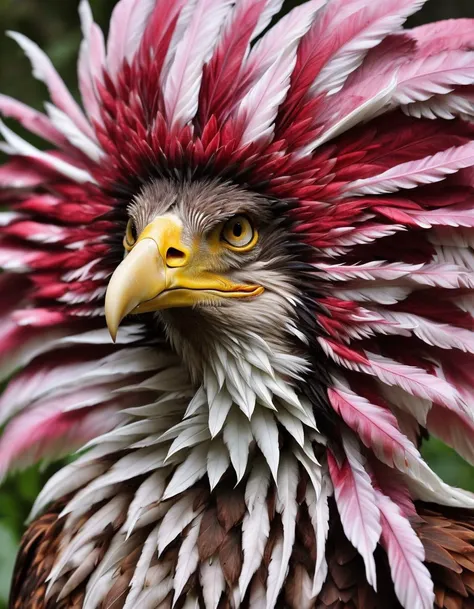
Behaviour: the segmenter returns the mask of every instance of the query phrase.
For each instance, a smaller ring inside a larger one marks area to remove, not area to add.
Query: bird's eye
[[[125,249],[130,250],[134,245],[138,237],[136,226],[134,221],[130,218],[127,224],[125,236],[124,241],[124,245]]]
[[[240,249],[244,248],[247,250],[254,246],[258,239],[257,231],[256,231],[247,217],[242,215],[237,215],[226,222],[223,227],[221,233],[221,239],[232,248]]]

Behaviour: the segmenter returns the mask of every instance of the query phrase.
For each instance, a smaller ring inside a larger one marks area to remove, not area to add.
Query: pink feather
[[[388,0],[378,3],[369,3],[347,17],[341,23],[337,18],[337,37],[330,27],[319,33],[324,37],[318,41],[318,50],[322,59],[327,58],[325,63],[321,62],[322,68],[318,75],[314,80],[311,89],[314,92],[339,90],[348,76],[361,65],[368,51],[379,44],[388,34],[398,30],[408,17],[419,9],[426,0]]]
[[[392,107],[429,99],[433,94],[446,93],[460,85],[470,85],[474,83],[474,54],[460,51],[445,51],[435,55],[421,58],[406,62],[400,69],[397,75],[397,86],[392,99]]]
[[[474,465],[474,424],[473,420],[462,413],[458,413],[454,412],[435,404],[431,409],[428,415],[426,427],[430,433],[434,435],[453,448],[465,459],[470,463]]]
[[[137,49],[146,26],[147,21],[154,7],[156,0],[120,0],[114,8],[111,19],[107,44],[107,63],[108,71],[112,78],[115,79],[124,61],[130,62],[134,55]]]
[[[48,88],[51,98],[55,105],[66,113],[76,125],[85,135],[94,140],[95,135],[91,127],[80,108],[73,98],[63,81],[44,52],[33,42],[21,34],[13,32],[9,32],[9,36],[15,40],[23,50],[31,62],[33,69],[33,75],[39,80],[45,83]]]
[[[40,164],[36,164],[29,159],[17,157],[4,164],[0,168],[0,186],[5,189],[10,188],[32,188],[41,184],[46,180],[50,181],[54,180],[54,171],[48,172],[46,168]]]
[[[84,445],[89,440],[115,427],[119,420],[117,409],[111,406],[99,408],[86,408],[71,412],[51,411],[40,408],[29,411],[18,416],[5,428],[0,443],[0,478],[4,476],[7,471],[20,467],[25,467],[42,459],[56,459],[63,455],[68,454]]]
[[[265,31],[270,24],[272,20],[280,11],[283,5],[284,0],[265,0],[265,7],[260,17],[256,27],[253,34],[253,37],[256,37],[260,34]]]
[[[56,129],[47,116],[10,97],[0,94],[0,113],[7,118],[12,118],[17,121],[26,129],[61,148],[69,146],[69,143],[62,133]]]
[[[332,453],[328,450],[328,462],[330,475],[333,483],[336,502],[344,531],[347,537],[362,556],[365,566],[367,580],[376,590],[376,569],[373,555],[381,534],[380,513],[376,503],[375,493],[368,475],[364,467],[365,463],[355,439],[352,435],[344,434],[343,439],[344,450],[347,456],[340,466]]]
[[[335,388],[328,390],[328,396],[332,406],[348,425],[368,448],[372,450],[379,460],[392,467],[396,467],[401,471],[406,471],[408,467],[415,471],[420,465],[421,457],[416,447],[400,432],[395,416],[387,409],[372,403],[362,396],[356,394],[348,388]]]
[[[432,609],[434,602],[434,591],[431,577],[424,563],[425,555],[422,543],[411,526],[409,521],[401,512],[398,506],[388,497],[376,489],[376,500],[380,513],[382,530],[381,537],[381,544],[387,552],[393,581],[398,599],[403,606],[410,609]]]
[[[469,288],[474,288],[474,277],[462,267],[451,264],[436,264],[432,263],[413,265],[415,264],[390,263],[374,261],[355,265],[319,263],[316,267],[332,281],[347,281],[351,280],[374,281],[395,281],[403,277],[405,282],[418,284],[433,287],[441,287],[446,289]]]
[[[346,194],[351,196],[362,195],[369,195],[390,193],[405,189],[413,189],[420,185],[433,183],[441,181],[447,176],[460,170],[474,165],[474,143],[470,142],[462,146],[454,147],[425,158],[400,164],[378,175],[368,178],[349,183],[345,188]]]
[[[417,512],[410,492],[401,473],[381,463],[376,459],[371,459],[370,464],[374,477],[376,489],[379,489],[396,504],[404,515],[410,519],[417,517]]]
[[[97,24],[93,22],[91,10],[87,0],[82,0],[79,8],[84,39],[81,44],[78,62],[78,77],[79,87],[83,104],[89,118],[100,122],[100,106],[97,94],[97,89],[96,82],[102,79],[102,74],[105,67],[106,57],[104,37],[102,31]]]
[[[474,50],[474,19],[450,19],[420,26],[409,31],[410,36],[417,41],[418,49],[418,55],[427,56],[445,51],[454,50]]]
[[[446,381],[426,372],[420,368],[403,364],[391,359],[378,354],[365,352],[368,359],[369,365],[364,367],[365,371],[375,376],[388,385],[395,385],[400,387],[409,394],[435,402],[457,411],[464,409],[464,403],[456,389]]]

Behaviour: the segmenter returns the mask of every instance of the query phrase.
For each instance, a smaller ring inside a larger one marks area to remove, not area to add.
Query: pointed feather
[[[275,605],[280,589],[277,590],[281,571],[283,567],[283,541],[282,537],[279,537],[274,544],[269,566],[268,567],[268,576],[266,586],[263,590],[264,597],[261,596],[255,603],[252,603],[252,609],[256,608],[261,609],[265,607],[268,609],[273,609]]]
[[[121,0],[116,5],[112,13],[107,44],[107,63],[109,74],[115,79],[119,72],[124,61],[130,62],[138,47],[142,35],[145,29],[146,23],[154,7],[156,0]]]
[[[155,526],[147,537],[145,541],[132,578],[129,585],[130,589],[128,593],[122,609],[132,609],[136,606],[136,602],[145,585],[150,565],[156,553],[157,542],[160,525]]]
[[[243,415],[239,412],[231,412],[228,417],[224,429],[223,438],[229,452],[231,461],[236,473],[238,482],[241,480],[245,473],[247,465],[249,453],[249,445],[252,440],[252,436],[249,424]]]
[[[430,184],[444,180],[447,176],[467,167],[474,166],[474,144],[469,143],[462,146],[451,148],[420,160],[410,161],[396,166],[374,177],[358,180],[347,185],[345,193],[353,196],[382,194],[394,192],[405,189],[412,189],[424,184]]]
[[[296,53],[297,45],[309,28],[318,10],[325,4],[326,0],[311,0],[300,6],[295,8],[286,15],[257,42],[250,53],[245,66],[245,83],[249,86],[255,85],[260,77],[264,75],[276,61],[280,60]]]
[[[12,154],[16,154],[21,156],[30,157],[46,164],[46,166],[78,183],[95,182],[91,174],[87,171],[79,168],[57,157],[45,152],[39,150],[8,128],[1,120],[0,123],[0,133],[11,148]]]
[[[123,528],[127,531],[127,537],[131,534],[135,526],[141,515],[147,508],[150,504],[159,501],[162,497],[165,486],[165,470],[160,470],[155,472],[145,479],[136,492],[128,509],[127,518]]]
[[[281,515],[283,530],[283,540],[280,561],[280,567],[278,575],[275,579],[272,586],[268,588],[267,597],[267,609],[271,609],[275,606],[277,599],[288,572],[290,559],[295,538],[297,508],[296,495],[298,483],[298,468],[296,460],[293,456],[285,452],[282,456],[277,479],[277,498],[276,509]]]
[[[174,604],[176,602],[189,579],[198,568],[199,556],[197,541],[198,540],[202,515],[200,515],[195,518],[190,527],[180,546],[174,579]]]
[[[60,109],[65,112],[83,133],[94,140],[95,135],[91,127],[80,108],[53,66],[50,60],[40,48],[33,42],[21,34],[14,32],[8,32],[8,35],[16,41],[23,50],[32,64],[34,77],[45,83],[48,88],[53,103]]]
[[[195,116],[198,106],[198,98],[202,75],[202,67],[211,55],[220,28],[231,5],[231,0],[199,0],[187,29],[177,47],[175,57],[167,78],[164,89],[164,98],[168,124],[171,128],[185,125]]]
[[[193,448],[186,459],[177,468],[166,488],[163,498],[164,501],[184,491],[190,487],[198,480],[204,476],[206,472],[207,444],[202,444]]]
[[[328,451],[328,460],[329,470],[334,487],[335,497],[343,528],[347,537],[362,556],[365,566],[367,581],[376,590],[376,574],[375,563],[373,554],[381,534],[380,513],[376,503],[376,495],[364,466],[364,460],[354,437],[344,433],[343,442],[346,458],[340,467],[332,454]]]
[[[204,561],[200,566],[200,583],[202,587],[205,607],[207,609],[217,609],[221,596],[225,588],[225,581],[224,576],[219,559],[216,557],[212,560]]]
[[[381,492],[376,490],[377,505],[380,511],[382,527],[381,544],[387,552],[393,581],[396,593],[400,602],[404,607],[412,609],[432,609],[434,601],[434,589],[430,574],[424,564],[425,555],[422,543],[411,526],[409,521],[401,512],[397,505]]]
[[[424,4],[425,0],[389,0],[384,2],[362,6],[342,22],[337,24],[337,38],[331,29],[325,32],[326,36],[320,44],[329,46],[332,41],[331,56],[319,73],[312,86],[312,91],[317,93],[322,91],[332,93],[338,91],[343,85],[347,77],[361,65],[369,49],[377,46],[389,33],[397,31],[409,16],[415,12]]]
[[[262,560],[263,554],[270,530],[270,524],[267,503],[267,493],[269,482],[268,470],[264,464],[260,463],[253,467],[246,486],[245,497],[248,510],[243,520],[242,527],[242,540],[243,562],[239,582],[240,596],[244,598],[251,579],[259,567]]]
[[[256,27],[254,31],[253,36],[255,38],[259,35],[266,30],[266,29],[270,24],[272,20],[280,11],[283,5],[283,0],[266,0],[265,7],[260,17]]]
[[[211,443],[207,457],[207,470],[210,487],[213,490],[229,467],[230,461],[228,450],[220,439],[214,439]]]
[[[328,472],[326,467],[323,477],[323,484],[318,495],[313,487],[308,486],[306,492],[306,503],[313,527],[316,541],[316,561],[312,587],[312,596],[316,597],[320,592],[323,585],[327,577],[328,567],[326,559],[326,545],[329,529],[329,509],[328,498],[332,495],[333,491]]]
[[[252,417],[250,423],[252,433],[267,462],[273,477],[276,482],[279,463],[279,435],[277,425],[273,414],[266,409],[259,408]]]
[[[158,555],[161,555],[169,544],[193,521],[199,513],[193,507],[196,497],[196,492],[189,491],[175,503],[170,508],[167,512],[162,521],[157,538]]]

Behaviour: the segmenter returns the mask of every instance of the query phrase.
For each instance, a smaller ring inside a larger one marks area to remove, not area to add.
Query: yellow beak
[[[198,304],[211,304],[222,298],[242,298],[255,296],[263,292],[263,286],[236,284],[225,277],[206,271],[205,258],[199,257],[199,247],[190,248],[182,243],[182,230],[179,220],[170,216],[163,216],[156,219],[145,228],[134,246],[114,272],[108,285],[105,301],[105,314],[109,331],[114,341],[120,324],[126,315],[155,311],[175,307],[186,307]]]

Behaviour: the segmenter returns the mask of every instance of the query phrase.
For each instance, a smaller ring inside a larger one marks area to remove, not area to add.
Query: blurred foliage
[[[23,33],[34,40],[46,51],[72,91],[77,94],[75,70],[80,34],[76,0],[0,0],[0,30],[15,30]],[[0,609],[4,609],[8,593],[9,583],[17,546],[24,529],[24,524],[37,493],[52,472],[51,468],[41,472],[38,468],[30,468],[25,471],[10,477],[0,489]],[[0,35],[0,91],[24,101],[39,109],[46,97],[43,85],[31,77],[29,65],[21,51],[11,39]],[[474,470],[451,450],[435,439],[430,439],[423,448],[424,455],[439,474],[449,483],[474,490]],[[425,22],[453,17],[474,17],[474,2],[470,0],[432,0],[408,23],[413,26]],[[108,18],[116,0],[90,0],[96,19],[106,32]],[[285,3],[285,10],[301,2],[297,0],[290,0]],[[385,0],[371,0],[381,2]]]

